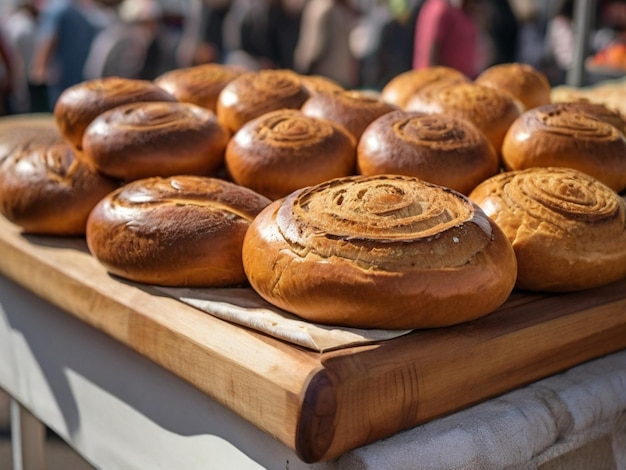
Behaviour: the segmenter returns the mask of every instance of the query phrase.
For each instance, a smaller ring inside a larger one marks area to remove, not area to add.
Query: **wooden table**
[[[515,292],[503,307],[485,318],[459,326],[412,333],[389,341],[323,353],[313,352],[228,323],[167,297],[157,295],[150,287],[124,282],[110,276],[87,251],[84,240],[26,236],[10,223],[0,219],[0,272],[3,284],[0,300],[7,311],[7,335],[15,339],[16,332],[28,332],[30,363],[24,370],[43,368],[32,377],[20,375],[20,364],[9,361],[0,368],[0,386],[26,402],[35,386],[47,387],[48,401],[62,409],[63,394],[84,386],[108,404],[70,402],[70,413],[35,405],[38,417],[58,426],[57,432],[68,438],[84,423],[108,422],[115,413],[129,415],[129,431],[103,437],[121,445],[131,439],[139,421],[146,425],[145,440],[153,427],[211,437],[230,448],[240,461],[271,468],[307,468],[307,463],[321,462],[315,469],[358,447],[363,446],[441,416],[446,415],[592,359],[626,348],[626,280],[587,292],[559,295],[532,295]],[[155,455],[165,458],[156,441],[137,452],[152,448]],[[9,357],[15,353],[0,344],[0,357]],[[183,389],[186,402],[171,398]],[[95,435],[108,427],[92,424]],[[72,366],[72,377],[63,376],[68,363]],[[178,412],[187,424],[179,429]],[[67,384],[78,376],[78,385]]]

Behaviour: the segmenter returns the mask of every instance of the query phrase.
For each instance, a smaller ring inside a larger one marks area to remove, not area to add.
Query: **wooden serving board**
[[[291,448],[304,462],[328,461],[350,450],[494,396],[592,359],[626,347],[626,280],[590,291],[561,295],[532,295],[514,292],[504,306],[487,317],[458,326],[418,331],[387,341],[318,354],[219,319],[169,297],[156,295],[153,290],[112,278],[88,252],[84,240],[22,235],[17,227],[0,218],[0,273],[176,374]]]

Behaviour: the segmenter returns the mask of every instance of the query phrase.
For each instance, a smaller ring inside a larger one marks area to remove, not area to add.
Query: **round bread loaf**
[[[498,155],[500,155],[503,140],[509,127],[520,115],[520,109],[514,98],[508,93],[495,89],[473,83],[461,83],[448,85],[432,87],[428,90],[413,96],[404,108],[407,110],[435,114],[447,114],[469,120],[486,135]]]
[[[101,79],[89,80],[67,88],[59,97],[54,108],[54,115],[60,134],[75,148],[81,151],[83,134],[88,125],[99,115],[105,111],[123,104],[150,101],[176,101],[176,98],[150,81],[115,77],[107,77]]]
[[[73,149],[61,136],[55,126],[33,125],[25,121],[21,124],[4,127],[0,139],[2,143],[0,153],[0,211],[6,219],[21,227],[25,233],[44,235],[65,236],[84,236],[88,215],[99,200],[118,187],[117,182],[105,177],[76,157]]]
[[[277,199],[303,187],[320,183],[326,180],[354,174],[356,162],[356,141],[352,135],[342,127],[328,120],[305,115],[299,110],[283,109],[267,113],[245,124],[239,131],[234,134],[227,146],[225,160],[227,172],[234,181],[272,199]]]
[[[622,114],[622,113],[614,109],[609,108],[605,105],[601,103],[594,103],[583,99],[575,101],[554,103],[552,107],[556,110],[560,109],[585,113],[590,114],[595,117],[612,125],[623,133],[626,133],[626,120]]]
[[[409,329],[446,326],[474,319],[491,313],[507,299],[515,283],[516,259],[510,244],[501,231],[480,209],[459,193],[415,178],[398,175],[356,176],[337,179],[296,191],[285,198],[275,201],[263,210],[251,224],[243,243],[243,265],[251,286],[268,302],[313,322],[363,328]]]
[[[581,290],[606,284],[626,276],[626,201],[616,193],[593,177],[573,169],[545,167],[501,173],[483,182],[470,194],[470,198],[482,208],[502,229],[513,246],[518,262],[517,288],[530,291],[563,292]]]
[[[309,94],[311,96],[319,92],[341,91],[346,89],[342,85],[335,81],[327,77],[320,75],[308,75],[298,74],[301,80],[303,85]]]
[[[405,107],[412,96],[420,91],[427,86],[435,84],[438,86],[447,83],[454,83],[471,82],[470,78],[454,68],[443,66],[434,66],[425,68],[410,70],[399,74],[392,78],[382,89],[381,95],[384,100],[401,108]]]
[[[231,135],[218,123],[215,115],[212,111],[189,103],[169,102],[162,101],[135,103],[118,106],[99,115],[86,129],[83,140],[84,158],[89,160],[101,173],[126,181],[154,176],[166,177],[183,174],[200,175],[213,175],[223,166],[225,149]]]
[[[512,124],[503,143],[502,156],[504,166],[510,170],[521,170],[533,167],[565,167],[577,169],[596,178],[614,190],[619,192],[626,188],[626,139],[620,130],[591,114],[573,109],[564,108],[561,104],[550,104],[526,111]]]
[[[207,63],[189,67],[171,70],[156,78],[154,83],[175,97],[178,101],[192,103],[216,112],[217,108],[217,100],[220,92],[230,81],[244,73],[244,69],[217,63]]]
[[[310,96],[300,77],[297,73],[284,69],[266,69],[258,71],[245,73],[228,83],[218,96],[217,109],[217,116],[220,123],[228,130],[233,133],[240,129],[245,123],[268,112],[281,109],[299,109]]]
[[[475,79],[475,83],[486,86],[505,91],[514,96],[522,106],[522,111],[547,104],[551,103],[551,85],[545,74],[529,64],[519,63],[503,63],[490,66],[486,69]]]
[[[165,179],[156,177],[139,180],[126,184],[100,201],[89,216],[86,235],[89,251],[111,273],[132,281],[165,286],[179,286],[214,287],[243,284],[247,281],[242,267],[241,250],[244,236],[252,220],[270,201],[248,189],[220,179],[196,176],[176,176]]]
[[[379,95],[362,91],[352,90],[345,91],[325,92],[319,92],[313,95],[302,105],[301,110],[305,115],[326,119],[341,125],[345,128],[358,140],[367,126],[377,118],[399,108],[381,99]]]
[[[363,133],[357,147],[357,164],[358,172],[364,175],[389,174],[398,174],[417,177],[426,181],[453,189],[467,195],[476,185],[499,171],[499,159],[493,148],[482,131],[478,130],[470,121],[447,115],[415,113],[399,110],[384,115],[375,120]]]

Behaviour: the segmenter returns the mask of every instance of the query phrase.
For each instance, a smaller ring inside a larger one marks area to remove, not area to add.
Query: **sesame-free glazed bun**
[[[486,69],[475,79],[475,83],[486,86],[505,91],[514,96],[521,104],[525,110],[551,103],[551,86],[545,74],[528,64],[518,63],[504,63],[494,65]]]
[[[251,221],[270,201],[250,190],[220,179],[195,176],[177,176],[170,178],[147,178],[129,183],[109,195],[96,205],[88,219],[86,236],[89,250],[110,273],[132,281],[165,286],[202,286],[211,287],[244,284],[246,280],[241,261],[241,249],[244,235]]]
[[[296,191],[283,199],[275,201],[260,213],[250,226],[243,243],[243,265],[251,286],[270,303],[313,322],[364,328],[383,328],[394,329],[440,327],[470,320],[489,314],[507,299],[514,285],[516,274],[516,259],[510,244],[501,231],[480,209],[459,193],[409,177],[397,175],[357,176],[341,178]]]
[[[0,211],[6,219],[21,227],[25,233],[60,236],[80,236],[84,234],[88,215],[97,202],[119,186],[116,182],[101,175],[97,171],[75,156],[75,152],[59,133],[55,126],[32,125],[25,121],[17,125],[6,125],[1,133],[0,178]]]
[[[474,83],[461,83],[434,87],[413,97],[406,105],[405,110],[422,112],[432,114],[447,114],[469,120],[486,135],[498,155],[500,155],[502,143],[509,127],[520,114],[520,107],[510,94],[499,90]]]
[[[448,187],[467,195],[476,185],[499,171],[499,158],[484,134],[469,121],[451,116],[410,112],[400,110],[383,115],[370,124],[361,137],[357,147],[357,164],[358,172],[364,175],[387,174],[398,174],[417,177],[429,182]]]
[[[219,94],[217,105],[217,114],[219,122],[232,133],[236,132],[247,122],[261,115],[271,111],[282,109],[299,109],[310,95],[308,90],[304,85],[300,75],[292,71],[284,69],[266,69],[258,71],[247,72],[229,82]]]
[[[277,199],[303,187],[317,184],[330,179],[354,174],[356,155],[356,139],[342,127],[328,120],[305,115],[299,110],[284,109],[267,113],[247,123],[232,137],[227,145],[225,158],[226,168],[232,180],[272,199]]]
[[[367,126],[377,118],[399,108],[381,99],[379,95],[357,90],[345,90],[347,91],[319,92],[310,97],[301,107],[301,111],[307,115],[330,120],[346,128],[358,140]]]
[[[595,115],[558,103],[543,106],[526,111],[512,123],[503,143],[502,156],[504,166],[510,170],[521,170],[534,167],[564,167],[577,169],[596,178],[614,190],[619,192],[626,188],[626,139],[620,130]]]
[[[218,122],[213,111],[188,103],[170,102],[163,101],[135,103],[118,106],[99,115],[86,129],[83,141],[84,155],[101,173],[126,181],[155,176],[167,177],[182,174],[205,175],[213,175],[223,166],[225,149],[231,135]]]
[[[517,287],[524,290],[558,292],[575,291],[606,284],[626,276],[626,201],[608,187],[592,177],[573,169],[548,167],[506,172],[495,176],[482,183],[470,194],[470,198],[482,208],[502,229],[513,246],[518,260]]]
[[[245,72],[243,68],[215,63],[209,63],[171,70],[156,78],[154,83],[174,96],[178,101],[192,103],[216,112],[217,100],[220,92],[230,81]]]
[[[471,82],[470,78],[454,68],[443,66],[433,66],[420,69],[410,70],[399,74],[392,78],[382,89],[381,95],[384,100],[401,108],[405,107],[411,97],[425,88],[431,85],[439,86],[445,83],[450,83]]]
[[[68,88],[61,93],[54,107],[54,116],[59,130],[62,136],[77,149],[82,149],[82,142],[83,134],[88,125],[99,115],[105,111],[123,104],[148,101],[176,101],[175,97],[150,81],[115,77],[108,77],[81,82]]]

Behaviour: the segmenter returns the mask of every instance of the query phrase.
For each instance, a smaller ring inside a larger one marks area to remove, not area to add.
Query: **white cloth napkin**
[[[244,326],[288,342],[321,352],[350,346],[359,345],[395,338],[406,334],[412,330],[359,329],[322,325],[300,320],[295,316],[270,304],[264,300],[251,288],[212,288],[208,289],[156,287],[158,291],[226,321]]]

